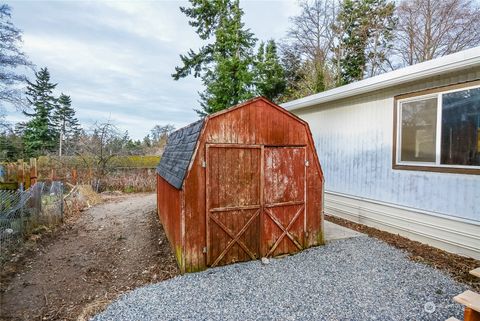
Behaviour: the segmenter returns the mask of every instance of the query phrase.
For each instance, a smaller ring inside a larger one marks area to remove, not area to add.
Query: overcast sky
[[[50,70],[52,80],[58,84],[57,91],[70,95],[82,125],[87,128],[95,120],[103,121],[110,118],[121,130],[128,130],[132,137],[138,139],[144,137],[155,124],[173,124],[178,128],[198,119],[193,108],[199,108],[197,91],[202,90],[200,81],[191,77],[175,81],[171,77],[174,67],[179,64],[179,54],[184,53],[190,48],[197,49],[201,44],[185,16],[179,10],[179,6],[189,4],[181,1],[11,1],[7,2],[12,8],[13,23],[23,31],[24,50],[38,69],[45,66]],[[288,17],[298,12],[296,0],[270,1],[242,0],[241,5],[245,12],[244,22],[260,40],[277,39],[284,37],[289,23]],[[22,119],[21,113],[10,110],[6,118],[11,121],[18,121]]]

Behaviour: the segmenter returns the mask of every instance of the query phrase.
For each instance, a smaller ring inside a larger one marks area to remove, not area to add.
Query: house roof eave
[[[475,67],[480,66],[480,46],[462,51],[396,70],[339,87],[279,105],[290,111],[313,106],[336,100],[350,97],[403,84],[443,74]]]

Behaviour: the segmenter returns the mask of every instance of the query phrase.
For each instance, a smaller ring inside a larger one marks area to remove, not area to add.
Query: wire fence
[[[50,183],[38,182],[25,191],[19,190],[0,190],[0,259],[8,252],[15,248],[23,243],[26,236],[31,234],[35,234],[42,228],[44,229],[61,222],[63,218],[63,196],[64,188],[61,182],[55,181]]]

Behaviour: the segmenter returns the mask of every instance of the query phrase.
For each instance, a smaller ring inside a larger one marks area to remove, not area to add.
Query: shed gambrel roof
[[[189,164],[194,153],[199,136],[204,124],[204,120],[199,120],[170,134],[167,141],[164,152],[157,167],[157,173],[169,183],[177,189],[181,189]]]

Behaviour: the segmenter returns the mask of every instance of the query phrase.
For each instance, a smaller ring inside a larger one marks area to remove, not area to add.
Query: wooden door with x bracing
[[[303,249],[306,226],[306,206],[305,202],[306,198],[306,162],[305,155],[306,151],[305,147],[264,147],[264,186],[262,222],[262,238],[261,247],[262,256],[269,257],[275,256],[287,253],[294,253]]]
[[[257,145],[235,145],[207,144],[206,151],[206,196],[207,210],[206,217],[207,265],[212,267],[236,262],[256,259],[260,257],[260,223],[261,201],[261,147]]]

